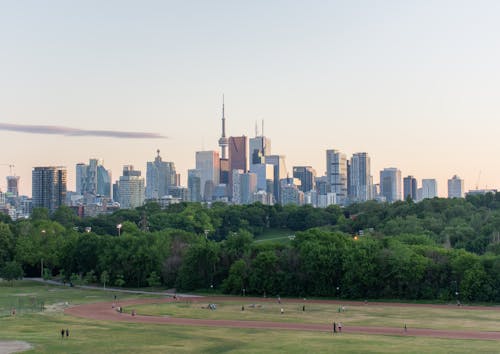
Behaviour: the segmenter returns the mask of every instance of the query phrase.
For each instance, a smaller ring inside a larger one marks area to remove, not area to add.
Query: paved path
[[[120,288],[106,287],[106,288],[98,286],[82,285],[74,285],[75,288],[79,288],[93,290],[103,291],[116,292],[130,294],[160,295],[161,296],[173,296],[174,294],[173,292],[163,291],[159,292],[151,291],[135,290],[131,290]],[[45,280],[41,278],[24,278],[24,280],[28,280],[47,284],[59,286],[69,286],[69,283],[63,283],[58,281],[50,280]],[[200,297],[199,295],[185,294],[175,294],[183,297]]]
[[[29,343],[22,341],[0,340],[0,354],[8,354],[21,352],[26,351],[32,349],[32,347]]]
[[[140,315],[132,316],[128,314],[118,312],[112,308],[111,302],[80,305],[66,309],[65,313],[75,316],[98,320],[162,324],[169,324],[193,326],[205,326],[222,327],[289,330],[332,332],[332,324],[315,324],[282,322],[260,321],[226,320],[215,320],[182,318],[159,316],[148,316]],[[400,328],[356,326],[349,326],[342,329],[342,333],[371,334],[409,336],[420,336],[444,338],[495,340],[500,340],[500,332],[486,331],[448,330],[422,329],[408,329],[407,333]],[[175,301],[169,297],[165,299],[140,299],[120,301],[120,306],[128,306],[149,303],[168,302]],[[203,297],[203,303],[242,300],[241,297],[234,298],[230,297]],[[393,303],[389,306],[412,306],[443,307],[452,308],[448,305],[429,305]],[[277,301],[274,299],[251,298],[247,297],[244,302],[250,302]],[[339,304],[339,302],[328,300],[307,300],[308,303],[324,303]],[[483,307],[469,307],[476,309],[500,310],[499,308]],[[302,303],[303,300],[285,299],[287,303],[293,302]],[[350,302],[342,301],[342,304],[363,304],[358,302]],[[370,303],[370,305],[378,304],[389,305],[385,303]],[[465,311],[470,308],[464,307]]]

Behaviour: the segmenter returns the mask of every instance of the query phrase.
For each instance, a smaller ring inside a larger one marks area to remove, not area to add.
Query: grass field
[[[357,306],[346,306],[344,311],[338,313],[339,305],[316,304],[304,302],[306,311],[302,311],[302,303],[285,303],[280,304],[266,302],[256,303],[254,307],[242,298],[242,302],[217,302],[217,310],[202,309],[207,303],[192,302],[191,300],[172,303],[145,304],[133,306],[138,314],[151,315],[166,315],[174,317],[180,317],[205,319],[256,320],[312,323],[325,324],[334,321],[341,322],[346,326],[368,326],[401,327],[406,323],[409,328],[423,328],[453,330],[498,331],[500,320],[500,309],[492,310],[468,310],[452,307],[445,309],[440,308],[420,307],[372,306],[370,304]],[[284,315],[280,314],[280,308],[284,308]],[[243,304],[245,311],[241,310]],[[130,311],[131,307],[124,310]]]
[[[337,353],[467,353],[475,352],[488,353],[499,353],[499,345],[498,341],[454,340],[419,337],[407,337],[343,334],[334,337],[327,333],[200,327],[187,327],[168,325],[158,325],[135,323],[124,323],[88,320],[65,315],[60,308],[54,307],[52,311],[23,314],[14,317],[8,316],[0,318],[0,339],[23,340],[35,346],[29,353],[183,353],[329,353],[333,351]],[[0,286],[0,303],[7,303],[9,298],[19,296],[34,296],[44,300],[46,306],[54,303],[67,302],[73,304],[112,300],[114,293],[50,286],[27,282],[20,282],[13,288]],[[467,311],[462,314],[470,317],[482,328],[489,326],[490,320],[486,317],[475,317],[473,312]],[[244,311],[263,320],[267,316],[275,316],[274,320],[280,320],[272,313],[252,313],[246,307]],[[69,328],[71,337],[61,341],[59,332],[61,328]],[[223,314],[225,310],[230,313],[237,304],[228,304],[228,308],[219,307],[214,313]],[[291,316],[300,316],[298,305],[294,305],[297,313],[292,314],[292,308],[284,304]],[[351,306],[343,315],[347,316],[355,312]],[[323,309],[318,307],[316,315],[320,315]],[[200,309],[199,313],[211,313]],[[412,310],[420,313],[421,308]],[[311,307],[311,316],[315,313]],[[141,297],[136,295],[128,297]]]
[[[261,235],[255,236],[254,242],[273,242],[286,243],[290,242],[291,239],[288,237],[295,234],[295,232],[291,230],[285,229],[266,229]]]

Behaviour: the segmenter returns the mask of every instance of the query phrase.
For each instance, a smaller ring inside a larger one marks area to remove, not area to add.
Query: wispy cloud
[[[24,125],[18,124],[0,123],[0,130],[11,131],[35,134],[64,135],[62,136],[84,136],[105,137],[129,139],[156,139],[165,138],[167,137],[156,133],[140,132],[111,131],[105,130],[94,130],[80,129],[60,126],[42,125]]]

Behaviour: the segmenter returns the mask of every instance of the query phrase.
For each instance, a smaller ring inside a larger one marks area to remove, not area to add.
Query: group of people
[[[68,327],[65,331],[65,329],[61,329],[60,333],[61,335],[61,337],[63,340],[66,335],[66,338],[69,338],[69,330]]]

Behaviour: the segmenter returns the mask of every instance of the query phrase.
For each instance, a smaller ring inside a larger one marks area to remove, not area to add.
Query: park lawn
[[[25,312],[32,312],[34,303],[43,303],[48,311],[50,311],[58,307],[64,307],[84,303],[108,301],[112,301],[116,294],[120,299],[144,297],[152,297],[148,295],[124,294],[100,290],[81,289],[76,287],[60,286],[55,286],[27,280],[13,282],[15,286],[11,286],[6,282],[0,282],[0,316],[8,315],[14,306],[18,314]]]
[[[287,243],[291,241],[292,240],[288,237],[295,234],[296,233],[292,230],[286,229],[266,229],[262,234],[255,236],[254,241],[255,242],[272,242]]]
[[[416,337],[339,334],[335,335],[325,332],[306,332],[279,330],[264,330],[182,326],[101,321],[93,321],[74,317],[60,313],[45,313],[41,314],[30,314],[14,318],[10,317],[3,319],[0,328],[0,338],[27,341],[35,347],[25,353],[118,353],[122,352],[133,353],[285,353],[402,353],[469,353],[473,352],[490,353],[498,353],[498,341],[488,341],[443,339]],[[70,338],[62,340],[59,335],[60,328],[70,328]]]
[[[468,353],[472,352],[491,353],[498,352],[498,341],[461,340],[403,336],[360,335],[344,333],[334,336],[326,332],[289,331],[180,326],[163,324],[147,324],[89,320],[64,314],[61,308],[55,307],[53,311],[46,311],[42,313],[22,313],[15,316],[5,316],[0,318],[0,340],[24,340],[35,347],[27,353],[150,353],[272,353],[280,352],[293,353],[313,352],[318,353],[329,353],[333,351],[337,353]],[[28,282],[17,282],[13,288],[0,286],[0,298],[3,302],[10,297],[21,296],[36,296],[44,300],[46,306],[67,301],[72,304],[102,301],[109,301],[115,293],[91,290],[60,287]],[[60,328],[69,328],[71,338],[62,340],[60,336]],[[136,295],[120,296],[121,299],[143,297]]]
[[[500,320],[500,308],[470,310],[451,306],[447,308],[417,307],[408,307],[362,304],[358,306],[345,306],[345,311],[339,312],[339,305],[318,304],[304,302],[306,311],[302,311],[302,303],[288,303],[284,301],[280,304],[273,302],[267,302],[255,303],[256,307],[251,307],[251,303],[245,302],[242,297],[242,302],[224,301],[216,302],[217,307],[215,311],[201,308],[209,305],[201,300],[192,300],[186,299],[176,302],[164,303],[144,304],[125,307],[124,311],[129,312],[134,309],[140,314],[205,319],[255,320],[328,324],[333,321],[341,322],[346,326],[402,327],[406,323],[409,328],[424,328],[450,330],[498,331]],[[284,315],[280,313],[280,308],[284,308]],[[241,310],[243,304],[245,311]]]

